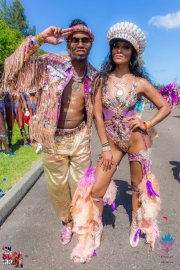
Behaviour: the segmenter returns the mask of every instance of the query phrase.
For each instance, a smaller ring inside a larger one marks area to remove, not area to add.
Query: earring
[[[132,62],[130,60],[130,66],[132,66]]]

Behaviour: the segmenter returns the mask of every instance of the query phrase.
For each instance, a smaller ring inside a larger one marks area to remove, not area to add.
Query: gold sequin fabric
[[[70,210],[70,204],[78,182],[83,176],[89,167],[91,163],[90,143],[90,139],[89,135],[87,131],[87,127],[76,134],[69,137],[68,135],[62,136],[56,136],[55,139],[56,151],[47,147],[43,146],[42,159],[43,157],[44,169],[49,195],[54,209],[57,215],[62,221],[67,222],[71,219]]]

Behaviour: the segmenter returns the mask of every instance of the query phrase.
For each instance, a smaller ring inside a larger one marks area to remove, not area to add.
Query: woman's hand
[[[111,151],[110,150],[108,151],[102,152],[101,155],[101,166],[103,166],[103,170],[104,170],[106,171],[111,169],[111,165],[114,164],[113,156]]]
[[[60,39],[58,38],[64,37],[62,38],[66,37],[72,33],[72,29],[70,28],[68,28],[64,29],[53,26],[49,27],[43,31],[42,30],[41,35],[45,43],[49,43],[53,45],[54,45],[60,44],[66,40],[63,39],[58,40]]]
[[[128,128],[132,130],[136,130],[134,129],[139,128],[142,130],[146,130],[146,128],[144,124],[140,118],[136,116],[131,117],[129,118],[130,120],[129,125],[128,123]]]

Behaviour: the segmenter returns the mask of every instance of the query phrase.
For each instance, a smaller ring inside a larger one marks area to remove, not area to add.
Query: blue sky
[[[95,39],[89,60],[97,69],[100,65],[108,52],[108,46],[106,38],[107,32],[112,25],[121,21],[128,21],[137,24],[144,32],[147,38],[147,46],[143,56],[147,70],[156,84],[170,84],[174,78],[178,79],[180,85],[180,0],[83,0],[20,0],[25,9],[25,13],[30,25],[36,25],[37,33],[52,25],[64,28],[68,27],[72,19],[79,18],[85,21],[94,33]],[[66,43],[57,46],[49,45],[45,45],[41,48],[48,51],[59,53],[66,51]],[[7,0],[7,5],[13,1]]]

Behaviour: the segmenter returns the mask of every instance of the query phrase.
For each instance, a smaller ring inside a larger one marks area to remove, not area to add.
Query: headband
[[[94,36],[90,28],[89,28],[82,24],[78,24],[76,25],[71,27],[72,33],[77,32],[83,32],[88,33],[88,34],[91,38],[93,43],[94,39]],[[68,37],[65,39],[68,39],[69,35]]]

